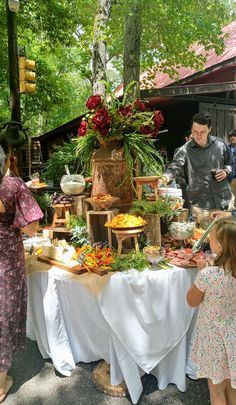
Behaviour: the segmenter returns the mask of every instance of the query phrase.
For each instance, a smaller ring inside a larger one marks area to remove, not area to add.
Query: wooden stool
[[[95,215],[102,216],[100,215],[105,215],[106,217],[106,221],[105,219],[104,223],[107,221],[111,221],[113,217],[117,215],[119,212],[119,210],[117,209],[113,209],[111,210],[101,211],[97,211],[91,210],[86,212],[86,217],[88,233],[90,238],[91,243],[95,243],[94,238],[91,223],[91,216]],[[112,236],[111,229],[109,228],[107,228],[108,240],[108,245],[111,250],[112,247]]]
[[[53,219],[52,228],[55,228],[57,225],[65,227],[65,224],[68,219],[69,215],[71,214],[71,210],[72,204],[57,204],[53,205],[53,207],[55,210],[54,216]]]
[[[155,200],[158,200],[158,188],[160,181],[161,177],[157,176],[140,176],[138,177],[134,177],[134,180],[136,184],[136,190],[137,196],[139,200],[142,199],[143,185],[149,185],[153,187],[155,196]]]
[[[138,237],[140,234],[144,229],[142,226],[141,228],[135,229],[124,230],[118,229],[120,230],[114,229],[112,229],[112,231],[116,236],[118,244],[118,255],[121,255],[122,247],[123,240],[124,240],[128,238],[134,238],[134,243],[136,252],[140,251],[139,250],[138,241]]]

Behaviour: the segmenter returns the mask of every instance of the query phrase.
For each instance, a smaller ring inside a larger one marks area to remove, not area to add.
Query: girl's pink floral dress
[[[15,352],[24,348],[26,335],[25,331],[26,327],[26,283],[24,267],[24,252],[22,239],[22,235],[20,229],[33,221],[43,217],[41,210],[23,181],[20,178],[5,176],[0,185],[0,199],[4,205],[6,212],[0,214],[0,371],[7,371],[10,367],[12,362],[12,358]]]
[[[226,273],[220,268],[215,266],[208,267],[200,271],[196,277],[195,284],[201,291],[205,292],[204,300],[200,305],[191,358],[197,365],[197,376],[201,378],[210,378],[215,385],[226,379],[230,379],[232,388],[236,388],[236,279],[232,276],[230,272]]]

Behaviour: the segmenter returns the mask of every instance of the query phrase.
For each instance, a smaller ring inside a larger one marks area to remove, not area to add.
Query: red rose
[[[140,133],[143,134],[147,135],[153,133],[153,131],[151,127],[152,126],[146,125],[141,125],[139,129]]]
[[[160,110],[156,110],[154,113],[154,115],[153,120],[156,128],[159,128],[164,122],[164,118],[161,111]]]
[[[78,129],[78,136],[85,136],[87,131],[87,125],[88,125],[87,121],[83,121],[80,123],[80,127]]]
[[[146,109],[145,104],[138,99],[136,99],[134,103],[134,108],[135,106],[138,110],[142,111],[145,111]]]
[[[104,136],[107,136],[110,128],[108,125],[107,127],[101,128],[99,130],[100,134]]]
[[[132,107],[133,106],[129,105],[125,107],[120,107],[118,110],[119,114],[125,117],[132,115]]]
[[[96,113],[94,115],[92,119],[93,124],[95,129],[100,130],[101,128],[105,128],[105,127],[110,125],[111,123],[111,118],[108,114],[107,109],[103,108],[99,109],[98,109]]]
[[[152,138],[157,138],[158,136],[158,129],[155,129],[153,133],[152,134]]]
[[[90,96],[86,103],[87,108],[91,110],[94,109],[96,109],[101,103],[102,99],[100,95],[93,95],[95,96]]]

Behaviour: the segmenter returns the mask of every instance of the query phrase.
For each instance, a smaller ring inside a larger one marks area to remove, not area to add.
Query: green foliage
[[[50,158],[47,160],[45,169],[42,176],[45,179],[49,179],[54,181],[59,182],[61,178],[65,173],[65,165],[68,165],[69,169],[71,173],[76,173],[80,166],[79,163],[79,159],[75,153],[75,145],[73,141],[69,142],[71,143],[66,143],[62,146],[57,147],[56,151],[52,154]]]
[[[39,206],[43,212],[47,210],[51,205],[52,203],[50,194],[46,193],[42,194],[34,193],[34,197]]]
[[[137,252],[133,250],[130,253],[120,256],[117,255],[115,258],[115,262],[111,265],[113,270],[115,270],[126,271],[131,269],[135,269],[139,271],[143,271],[146,268],[150,267],[150,263],[147,262],[142,252]]]
[[[156,201],[139,200],[135,200],[130,211],[131,214],[135,214],[141,216],[149,214],[157,214],[161,217],[166,217],[170,219],[171,218],[179,214],[179,209],[173,209],[173,202],[167,197],[165,198],[161,198]]]
[[[86,220],[82,216],[70,215],[66,223],[68,229],[70,230],[71,234],[71,241],[74,247],[81,247],[88,244],[89,242],[89,238],[87,230]]]
[[[37,93],[22,95],[21,100],[22,121],[25,126],[29,126],[33,136],[46,132],[82,114],[84,110],[84,102],[92,90],[91,67],[94,19],[96,14],[97,2],[89,0],[47,0],[43,1],[33,0],[20,0],[20,12],[17,14],[18,44],[26,47],[27,58],[36,60]],[[152,0],[140,0],[142,12],[141,69],[151,68],[156,63],[159,70],[175,75],[176,69],[179,65],[202,68],[202,59],[191,50],[191,45],[196,42],[203,45],[207,50],[211,47],[215,48],[217,53],[222,51],[223,39],[220,35],[222,27],[235,17],[234,7],[235,0]],[[130,5],[133,0],[112,1],[111,16],[105,28],[105,35],[103,39],[107,44],[107,53],[109,62],[113,69],[110,75],[113,83],[113,88],[121,81],[123,66],[123,33],[124,19],[130,9]],[[0,49],[0,123],[10,119],[9,102],[7,37],[6,2],[1,1],[0,6],[0,30],[1,34]],[[155,69],[151,69],[149,80],[155,73]],[[115,81],[113,80],[114,68],[117,68]]]
[[[67,228],[71,230],[77,227],[81,227],[86,226],[86,221],[84,217],[83,216],[69,215],[68,221],[66,222]]]
[[[74,247],[81,247],[85,245],[88,245],[89,241],[89,238],[85,219],[81,216],[70,215],[68,220],[67,222],[67,226],[70,230],[72,236],[71,237],[71,241]]]

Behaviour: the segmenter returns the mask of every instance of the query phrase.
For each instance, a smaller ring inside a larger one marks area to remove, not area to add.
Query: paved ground
[[[94,385],[92,379],[92,371],[97,363],[90,363],[88,364],[80,363],[70,378],[59,375],[55,370],[50,361],[44,361],[39,353],[36,342],[28,340],[26,352],[19,354],[16,358],[9,374],[14,378],[14,384],[3,405],[131,405],[130,397],[120,398],[108,396],[98,391]],[[206,382],[203,380],[196,381],[188,380],[188,390],[184,393],[179,392],[174,385],[169,385],[167,389],[162,391],[158,390],[156,378],[150,375],[144,375],[143,380],[144,390],[138,405],[210,405],[209,398]]]

